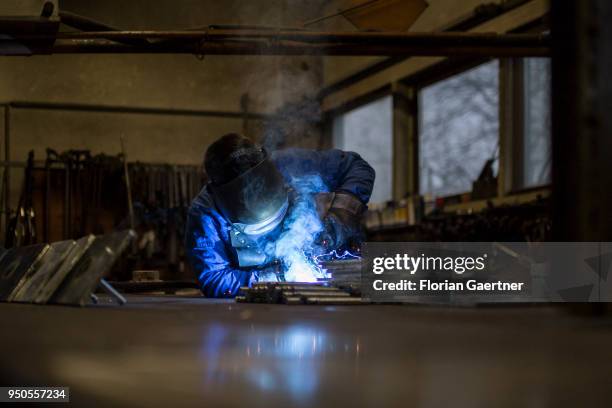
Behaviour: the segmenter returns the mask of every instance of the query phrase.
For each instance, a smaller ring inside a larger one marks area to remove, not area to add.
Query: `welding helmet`
[[[216,206],[226,219],[248,235],[260,235],[270,231],[280,224],[286,214],[288,206],[288,190],[282,176],[264,149],[260,148],[263,160],[238,176],[223,184],[212,183],[210,186]]]

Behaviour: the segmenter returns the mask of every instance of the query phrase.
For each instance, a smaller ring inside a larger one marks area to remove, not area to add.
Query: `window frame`
[[[421,71],[402,81],[403,84],[414,89],[415,99],[413,132],[415,136],[414,148],[416,159],[416,174],[414,175],[417,194],[423,195],[420,184],[420,139],[421,137],[419,125],[420,113],[419,95],[422,90],[430,86],[466,72],[497,59],[498,58],[473,58],[460,57],[456,58],[448,58]],[[455,198],[459,199],[463,196],[472,192],[469,190],[460,193],[435,197],[447,201],[451,201]],[[500,149],[499,162],[499,168],[501,168],[501,130],[498,136],[498,144]],[[499,69],[501,73],[502,68],[500,59]],[[500,95],[500,107],[501,105],[501,93]],[[501,126],[501,114],[499,117]]]
[[[393,106],[394,136],[392,184],[395,198],[397,183],[407,183],[408,194],[422,194],[420,189],[419,124],[419,110],[418,95],[423,88],[467,71],[495,59],[499,59],[499,137],[498,188],[497,197],[519,195],[536,191],[549,191],[553,181],[538,186],[522,187],[524,160],[523,151],[524,129],[524,81],[523,58],[457,57],[448,57],[408,76],[348,101],[324,113],[324,140],[319,144],[321,148],[333,147],[333,121],[337,116],[389,95],[393,96]],[[541,33],[550,29],[546,17],[537,19],[508,32],[515,33]],[[396,162],[396,139],[405,137],[408,141],[411,165]],[[400,135],[396,127],[398,109],[402,109],[411,118],[408,135]],[[472,191],[468,191],[458,194],[440,197],[448,203],[461,200],[462,196]],[[407,173],[407,177],[396,178],[401,173]],[[407,168],[398,169],[401,164]]]
[[[387,96],[392,95],[392,89],[391,85],[386,85],[353,99],[325,112],[324,120],[331,124],[339,116]]]
[[[552,189],[552,179],[547,183],[524,187],[524,170],[525,162],[524,151],[525,129],[525,78],[524,59],[530,57],[500,58],[500,143],[500,161],[502,154],[505,163],[503,172],[498,179],[500,184],[499,196],[508,195],[516,195],[541,190]],[[537,19],[510,32],[513,33],[544,33],[550,30],[546,19]],[[550,138],[553,137],[551,128]]]
[[[525,156],[524,149],[526,134],[525,120],[526,100],[525,58],[514,58],[501,60],[505,72],[500,83],[505,95],[506,106],[502,108],[503,115],[501,132],[505,134],[505,149],[506,161],[504,183],[505,187],[503,193],[510,195],[551,187],[551,181],[537,185],[525,186]]]
[[[396,105],[392,86],[388,84],[344,103],[337,107],[326,112],[323,119],[325,124],[325,132],[327,143],[326,148],[334,148],[333,142],[334,138],[333,132],[334,128],[334,123],[337,118],[349,112],[386,97],[392,97],[392,103],[391,113],[392,121],[392,133],[395,132],[394,127]],[[391,166],[391,201],[393,201],[395,177],[394,161],[396,160],[392,159]],[[392,157],[395,156],[394,140],[396,135],[392,134]]]
[[[514,58],[499,58],[499,130],[498,197],[517,195],[540,190],[547,190],[551,188],[552,181],[540,185],[527,187],[523,186],[525,123],[525,93],[524,58],[530,57],[518,57]],[[492,61],[497,58],[483,58],[451,57],[430,66],[402,80],[403,85],[414,88],[415,95],[414,112],[415,118],[413,127],[415,152],[417,165],[416,172],[414,176],[416,189],[419,194],[423,194],[420,188],[420,171],[419,142],[420,138],[419,119],[419,108],[418,95],[421,90],[431,85],[468,71],[482,64]],[[539,19],[511,31],[515,33],[537,33],[546,32],[548,27],[545,21]],[[452,201],[472,191],[466,191],[461,193],[437,197],[448,201]]]

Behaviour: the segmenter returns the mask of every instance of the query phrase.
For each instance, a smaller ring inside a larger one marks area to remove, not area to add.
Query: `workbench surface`
[[[82,308],[73,307],[0,304],[0,319],[2,323],[0,372],[2,385],[49,385],[70,387],[72,405],[81,405],[94,396],[102,405],[173,406],[289,406],[365,406],[542,407],[609,406],[612,394],[612,323],[609,318],[577,317],[560,308],[517,306],[469,308],[379,305],[319,307],[315,306],[255,305],[194,298],[130,296],[127,306],[104,304]]]

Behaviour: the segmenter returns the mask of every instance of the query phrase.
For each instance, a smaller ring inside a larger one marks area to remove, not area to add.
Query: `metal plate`
[[[21,283],[23,278],[27,275],[31,274],[38,265],[36,265],[37,260],[46,252],[49,247],[47,244],[38,244],[36,245],[10,249],[5,254],[0,260],[0,301],[8,301],[14,292]]]
[[[92,235],[89,235],[77,240],[65,257],[62,263],[58,266],[54,272],[46,275],[44,282],[39,285],[28,301],[35,303],[42,304],[47,303],[51,297],[57,290],[66,277],[96,238]]]
[[[76,245],[76,242],[72,240],[51,243],[48,249],[38,260],[28,272],[21,280],[20,284],[13,292],[8,300],[12,302],[33,302],[35,296],[57,270]]]
[[[135,236],[134,231],[128,230],[98,237],[94,241],[91,245],[70,271],[67,277],[61,284],[56,293],[51,297],[50,302],[54,303],[78,305],[83,305],[89,301],[91,293],[93,293],[102,277],[112,266],[121,253],[125,250],[130,242]]]

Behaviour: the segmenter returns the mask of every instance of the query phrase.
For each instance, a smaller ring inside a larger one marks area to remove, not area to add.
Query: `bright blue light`
[[[285,221],[283,233],[270,249],[274,257],[282,260],[287,269],[284,274],[287,281],[300,282],[315,282],[320,278],[324,277],[323,271],[305,255],[307,251],[311,251],[315,244],[315,240],[323,229],[323,225],[319,216],[313,194],[328,191],[320,176],[313,175],[291,180],[297,194]]]

